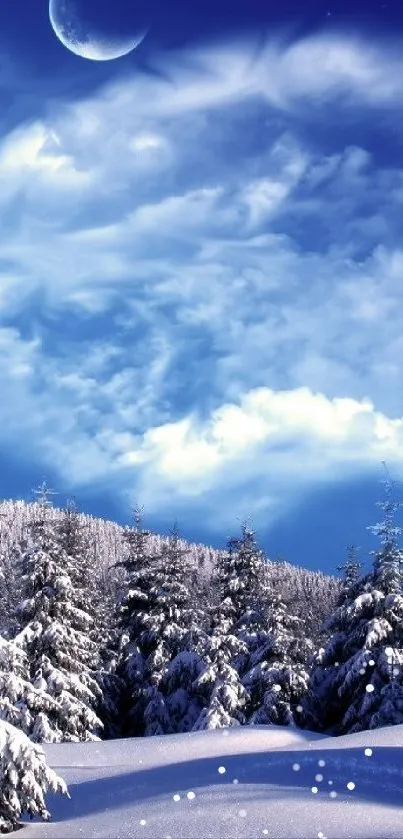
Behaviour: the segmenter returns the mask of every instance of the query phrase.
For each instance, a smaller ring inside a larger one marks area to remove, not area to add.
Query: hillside
[[[337,578],[285,562],[267,559],[267,571],[269,581],[288,603],[292,603],[295,613],[306,621],[306,625],[312,637],[316,637],[320,631],[323,621],[331,611],[339,590],[339,582]],[[119,595],[122,573],[113,566],[126,554],[127,547],[123,539],[123,527],[114,522],[81,513],[80,518],[83,524],[88,530],[93,553],[92,564],[96,572],[96,584],[99,595],[115,599]],[[10,609],[13,605],[14,595],[19,586],[13,584],[13,572],[12,549],[21,537],[25,526],[34,519],[39,509],[38,502],[29,503],[22,500],[5,500],[0,503],[0,555],[5,579]],[[210,579],[214,563],[219,551],[209,546],[180,540],[182,546],[189,552],[195,571],[204,577],[207,585]],[[157,553],[167,538],[157,534],[151,534],[150,541],[152,551]],[[60,514],[60,510],[55,507],[48,513],[55,518]]]

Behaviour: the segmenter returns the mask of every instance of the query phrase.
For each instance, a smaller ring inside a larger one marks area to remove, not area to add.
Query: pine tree
[[[235,659],[247,655],[248,650],[245,644],[232,634],[220,635],[217,626],[212,636],[206,640],[205,647],[202,660],[206,663],[192,686],[192,694],[201,707],[200,713],[193,725],[193,730],[213,729],[245,724],[246,718],[244,711],[248,697],[237,670],[232,664]]]
[[[194,684],[196,695],[205,705],[195,724],[194,729],[218,727],[245,723],[250,697],[241,679],[250,668],[251,657],[255,649],[262,646],[266,640],[264,595],[265,563],[264,555],[256,543],[255,533],[245,521],[241,526],[241,536],[232,538],[228,542],[228,551],[219,555],[214,576],[214,587],[217,592],[217,599],[211,608],[211,631],[209,640],[203,652],[205,667]]]
[[[152,561],[149,546],[150,533],[142,528],[142,510],[136,506],[133,512],[133,526],[124,528],[123,537],[128,553],[116,564],[126,571],[126,592],[119,606],[118,625],[120,633],[120,649],[117,667],[117,673],[123,687],[115,697],[119,715],[122,720],[121,733],[125,736],[141,735],[144,730],[144,712],[147,704],[146,693],[149,686],[146,677],[146,662],[147,652],[144,648],[143,641],[144,633],[148,626],[148,617],[152,602],[151,591],[153,578],[151,573]]]
[[[0,632],[5,636],[9,637],[12,633],[15,626],[13,604],[14,606],[14,593],[18,586],[18,582],[15,571],[15,562],[10,550],[6,548],[3,534],[7,527],[7,517],[3,512],[0,516],[0,583],[2,594],[0,601]]]
[[[25,813],[31,816],[38,816],[45,821],[51,817],[46,807],[45,797],[48,790],[68,795],[68,790],[63,780],[52,770],[47,766],[44,754],[41,748],[33,743],[21,732],[6,722],[0,720],[0,833],[8,833],[17,829],[20,817]]]
[[[12,640],[7,640],[0,637],[0,719],[5,721],[15,726],[35,741],[41,740],[41,734],[48,718],[52,718],[56,724],[62,712],[60,703],[43,690],[35,688],[30,682],[28,657],[22,648]]]
[[[150,611],[148,617],[148,625],[142,636],[142,647],[146,654],[146,677],[152,688],[151,699],[145,709],[144,718],[146,723],[144,733],[149,734],[155,733],[154,708],[158,714],[159,733],[168,733],[183,730],[183,719],[187,714],[191,699],[186,690],[189,677],[185,663],[190,664],[191,656],[181,658],[181,668],[177,667],[173,680],[173,661],[185,652],[190,653],[194,648],[200,626],[200,614],[192,600],[191,569],[188,548],[182,546],[178,528],[175,524],[161,551],[154,559],[152,569],[153,582],[150,592]],[[182,685],[178,683],[179,672],[184,676]]]
[[[197,615],[192,602],[191,573],[187,549],[182,547],[177,526],[172,531],[159,553],[150,556],[148,545],[148,533],[141,528],[141,513],[137,510],[135,514],[135,527],[126,531],[125,537],[129,547],[129,555],[122,562],[127,572],[128,580],[128,590],[122,602],[120,614],[120,622],[123,634],[118,671],[128,686],[130,707],[126,707],[127,734],[141,734],[145,736],[183,730],[190,700],[186,688],[189,683],[189,669],[193,672],[192,656],[179,656],[193,650],[198,628]]]
[[[308,671],[309,661],[312,654],[312,646],[305,634],[303,621],[292,614],[291,603],[285,603],[279,593],[273,588],[267,590],[267,616],[266,631],[262,635],[262,644],[255,646],[250,659],[251,669],[244,675],[243,682],[249,694],[248,715],[250,724],[268,724],[293,725],[300,720],[300,703],[307,689],[309,675]]]
[[[349,545],[347,548],[347,559],[345,563],[337,567],[337,570],[343,574],[340,593],[337,603],[339,606],[350,595],[353,588],[359,581],[362,567],[362,563],[358,562],[356,558],[358,548],[354,545]]]
[[[91,617],[76,603],[82,603],[82,597],[78,588],[74,588],[70,574],[75,575],[75,559],[70,557],[63,545],[63,536],[59,521],[49,515],[50,502],[46,486],[41,486],[39,517],[29,525],[26,548],[22,555],[24,599],[19,608],[20,631],[14,640],[26,653],[29,663],[29,673],[31,684],[46,696],[56,699],[61,711],[57,716],[47,715],[45,705],[43,711],[43,728],[39,733],[36,727],[36,737],[39,741],[54,740],[85,740],[98,739],[97,732],[103,727],[94,710],[99,688],[94,677],[95,647],[89,636],[92,624]]]
[[[401,504],[393,498],[393,484],[388,479],[385,483],[387,500],[379,503],[385,514],[382,522],[370,528],[380,539],[380,548],[374,553],[373,570],[352,586],[329,621],[330,638],[318,658],[317,665],[312,675],[308,695],[304,705],[305,726],[337,733],[348,733],[403,722],[403,626],[402,553],[398,539],[402,530],[394,524],[396,513]]]

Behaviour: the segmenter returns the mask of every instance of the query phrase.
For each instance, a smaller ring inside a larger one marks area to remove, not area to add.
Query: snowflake
[[[298,763],[294,763],[292,767],[294,771],[299,771],[300,769],[300,765]]]
[[[347,783],[347,788],[352,791],[355,787],[355,783],[351,781]]]
[[[180,800],[181,796],[178,794],[174,794],[173,796],[173,800],[177,802],[178,801]]]
[[[315,779],[318,783],[319,782],[323,781],[323,776],[322,774],[319,774],[315,775]]]
[[[195,793],[193,791],[189,791],[187,794],[187,798],[190,800],[193,800],[195,797]]]
[[[223,766],[220,766],[218,769],[218,773],[221,774],[225,774],[226,770],[227,769]]]
[[[365,756],[371,756],[372,754],[373,753],[371,748],[366,748],[364,751]]]

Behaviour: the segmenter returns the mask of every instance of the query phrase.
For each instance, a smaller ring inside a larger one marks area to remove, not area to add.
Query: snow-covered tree
[[[47,719],[52,719],[56,726],[62,711],[60,703],[42,689],[35,688],[30,680],[28,658],[26,652],[16,643],[12,640],[7,640],[0,637],[0,718],[20,729],[34,741],[40,741]]]
[[[220,603],[213,619],[213,626],[225,622],[228,627],[239,632],[253,628],[260,625],[264,611],[265,560],[263,552],[257,545],[255,533],[245,521],[241,526],[241,537],[233,537],[228,542],[228,551],[219,554],[218,558],[216,579],[220,594]]]
[[[252,724],[270,724],[289,725],[297,723],[300,718],[300,703],[307,689],[309,674],[309,663],[313,652],[312,645],[305,636],[303,621],[294,615],[288,603],[284,603],[281,597],[275,590],[268,591],[266,632],[261,635],[261,645],[255,644],[250,659],[250,669],[244,674],[243,683],[248,693],[248,721]]]
[[[41,732],[37,726],[35,738],[39,741],[69,740],[73,741],[97,739],[102,725],[93,710],[100,690],[94,676],[96,657],[95,645],[89,636],[92,626],[92,618],[79,604],[83,605],[83,599],[78,586],[78,578],[74,587],[70,574],[76,575],[75,559],[70,557],[63,545],[63,536],[59,521],[49,516],[50,503],[46,490],[43,486],[38,517],[30,524],[22,557],[24,598],[19,608],[20,630],[14,642],[23,649],[28,659],[30,682],[45,698],[42,716],[43,724]],[[61,713],[48,715],[46,710],[48,695],[57,701]]]
[[[395,516],[400,504],[394,500],[392,482],[386,481],[386,500],[378,504],[385,511],[382,522],[370,528],[380,538],[380,548],[374,553],[373,570],[353,585],[329,621],[330,638],[320,654],[311,678],[309,691],[304,706],[305,726],[340,733],[348,733],[403,722],[403,631],[402,550],[399,545],[400,527],[395,525]]]
[[[125,679],[129,689],[131,707],[126,709],[126,719],[131,728],[126,733],[150,735],[182,730],[186,710],[183,706],[186,688],[179,683],[178,676],[181,672],[186,683],[189,677],[185,663],[189,664],[189,658],[177,659],[175,667],[172,663],[179,654],[191,651],[194,647],[197,635],[197,611],[192,600],[191,573],[188,551],[181,545],[178,530],[175,526],[159,552],[150,556],[148,546],[148,534],[142,529],[138,510],[135,516],[135,527],[125,533],[129,546],[129,553],[126,559],[122,560],[128,576],[128,589],[121,606],[121,624],[124,634],[118,671]]]
[[[142,510],[137,506],[133,513],[133,526],[124,528],[123,535],[126,552],[118,564],[126,572],[126,590],[119,607],[118,618],[118,627],[120,631],[120,649],[117,666],[117,673],[123,687],[116,696],[116,706],[122,722],[121,729],[123,736],[131,736],[143,733],[144,727],[144,711],[147,704],[146,693],[149,686],[146,677],[146,663],[147,651],[143,647],[143,636],[148,624],[148,617],[152,602],[151,591],[153,579],[151,572],[152,560],[149,545],[149,532],[142,527]]]
[[[181,687],[178,682],[178,673],[182,672],[186,681],[188,677],[183,666],[177,670],[173,680],[171,664],[181,653],[195,650],[200,626],[200,613],[193,601],[192,595],[190,558],[188,550],[181,545],[178,528],[175,524],[161,552],[154,558],[152,566],[152,583],[149,602],[150,608],[141,638],[141,648],[144,652],[146,665],[145,672],[146,678],[152,687],[152,698],[144,710],[145,735],[155,733],[155,719],[165,732],[181,730],[183,725],[181,708],[177,703]],[[167,712],[167,717],[161,718],[162,706]]]
[[[0,721],[0,833],[8,833],[19,828],[19,819],[25,814],[47,820],[51,817],[46,807],[45,797],[48,790],[68,795],[68,791],[65,782],[51,769],[47,765],[43,751],[38,745],[34,745],[25,735],[7,722]]]
[[[213,580],[216,593],[216,601],[211,608],[211,631],[208,643],[204,645],[203,656],[205,667],[194,684],[194,689],[204,707],[194,725],[194,729],[218,727],[246,723],[245,712],[249,697],[241,678],[249,669],[251,656],[256,646],[261,646],[266,639],[265,626],[265,561],[263,552],[258,547],[254,532],[246,522],[241,525],[241,536],[232,538],[228,541],[228,550],[219,555]]]
[[[337,604],[340,605],[346,597],[348,597],[352,589],[359,581],[362,564],[356,558],[358,548],[354,545],[349,545],[347,549],[347,558],[345,563],[337,567],[337,570],[343,574],[340,593]]]
[[[180,733],[192,730],[204,706],[204,697],[197,687],[198,680],[205,668],[205,662],[201,653],[203,630],[201,628],[199,637],[181,651],[166,665],[160,685],[160,689],[169,715],[170,726],[175,733]]]
[[[193,730],[211,729],[246,724],[245,707],[248,697],[237,670],[231,663],[241,656],[247,656],[248,651],[245,643],[232,634],[220,635],[216,629],[205,645],[203,659],[206,664],[192,685],[193,695],[202,707],[199,715],[193,725]]]

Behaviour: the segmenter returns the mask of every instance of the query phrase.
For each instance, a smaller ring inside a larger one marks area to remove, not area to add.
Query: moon
[[[63,45],[74,54],[93,61],[107,61],[119,58],[133,51],[144,39],[148,31],[143,2],[134,3],[135,14],[133,14],[133,0],[128,5],[128,0],[108,0],[107,11],[101,0],[49,0],[49,19],[54,32]],[[135,15],[139,15],[137,21],[133,22]]]

